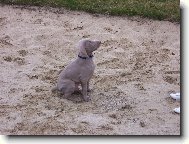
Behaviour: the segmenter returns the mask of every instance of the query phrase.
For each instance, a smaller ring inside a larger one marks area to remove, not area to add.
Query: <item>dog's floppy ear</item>
[[[88,56],[87,52],[85,48],[85,41],[83,40],[84,41],[80,41],[78,46],[79,50],[79,54],[84,57],[88,57]]]

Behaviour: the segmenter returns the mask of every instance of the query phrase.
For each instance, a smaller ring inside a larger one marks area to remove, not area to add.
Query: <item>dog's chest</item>
[[[84,68],[85,70],[84,71],[88,72],[90,74],[94,72],[95,68],[95,66],[93,62],[90,63],[85,65]]]
[[[90,79],[91,78],[93,74],[95,69],[95,65],[94,65],[93,61],[89,61],[85,63],[80,67],[82,67],[80,72],[80,76],[81,78],[85,77],[86,79]]]

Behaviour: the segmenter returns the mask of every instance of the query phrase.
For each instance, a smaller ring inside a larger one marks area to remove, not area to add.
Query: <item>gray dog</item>
[[[78,45],[79,51],[78,57],[71,63],[67,66],[65,68],[60,74],[58,80],[57,85],[56,87],[52,89],[52,91],[57,90],[64,94],[65,97],[67,98],[73,93],[76,91],[80,91],[78,87],[81,83],[83,99],[86,101],[90,101],[90,97],[86,93],[90,91],[89,86],[89,82],[94,72],[95,66],[92,58],[93,56],[92,52],[96,50],[100,47],[101,42],[99,41],[94,41],[86,39],[83,40],[80,40]]]

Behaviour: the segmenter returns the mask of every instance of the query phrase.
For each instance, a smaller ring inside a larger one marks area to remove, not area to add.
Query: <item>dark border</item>
[[[184,105],[183,101],[184,97],[184,88],[183,84],[184,86],[184,81],[183,77],[185,73],[184,66],[185,65],[184,62],[185,57],[184,52],[184,40],[185,36],[184,38],[184,33],[186,25],[186,23],[184,21],[184,17],[186,16],[184,11],[185,11],[183,7],[181,7],[180,10],[181,17],[180,28],[180,95],[181,93],[180,102],[180,106],[181,110],[180,117],[180,136],[183,137],[184,137],[184,133],[182,132],[185,132],[183,125],[184,125],[184,120],[183,122],[184,117],[183,115]]]

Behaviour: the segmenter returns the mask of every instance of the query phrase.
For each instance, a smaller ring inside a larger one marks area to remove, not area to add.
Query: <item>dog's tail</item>
[[[52,88],[51,91],[52,92],[58,91],[58,87],[56,86]]]

